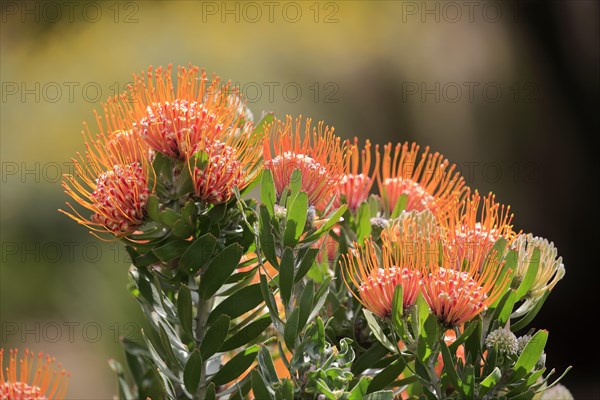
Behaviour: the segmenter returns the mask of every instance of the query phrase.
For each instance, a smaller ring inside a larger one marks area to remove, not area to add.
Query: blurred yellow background
[[[513,205],[516,228],[552,239],[565,259],[567,273],[533,326],[551,329],[548,364],[561,370],[571,363],[576,367],[564,382],[579,399],[590,395],[600,387],[591,381],[597,362],[564,346],[577,340],[576,332],[563,322],[585,314],[585,301],[572,298],[595,284],[585,272],[591,241],[586,235],[597,212],[585,210],[586,173],[594,160],[585,157],[584,132],[599,132],[592,101],[598,91],[598,4],[594,2],[512,2],[364,1],[230,2],[176,1],[26,2],[6,1],[2,3],[1,40],[1,229],[2,239],[1,296],[2,346],[42,350],[56,356],[72,374],[68,399],[109,399],[116,394],[116,381],[107,363],[108,358],[122,359],[118,336],[138,337],[141,321],[137,304],[127,291],[127,256],[120,244],[99,242],[78,225],[56,212],[67,200],[60,186],[60,174],[71,172],[70,158],[84,147],[80,133],[84,119],[94,126],[93,108],[100,110],[102,101],[125,88],[132,75],[151,66],[194,63],[238,84],[256,117],[263,111],[306,115],[334,126],[341,137],[369,138],[375,143],[410,140],[429,146],[456,162],[471,186],[483,192],[494,191],[499,201]]]

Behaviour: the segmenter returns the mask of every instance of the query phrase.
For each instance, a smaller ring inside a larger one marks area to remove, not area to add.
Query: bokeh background
[[[598,317],[597,198],[597,152],[592,147],[592,138],[599,133],[597,100],[599,84],[599,3],[592,1],[449,2],[437,1],[328,1],[220,2],[182,1],[30,2],[2,1],[1,43],[1,298],[2,347],[30,348],[55,354],[72,373],[69,399],[110,399],[116,392],[116,382],[106,360],[122,358],[118,336],[136,337],[141,326],[138,306],[127,290],[127,257],[121,245],[96,241],[85,229],[56,212],[66,200],[59,183],[61,174],[71,172],[70,158],[84,147],[81,138],[82,120],[93,122],[93,113],[107,97],[123,90],[133,74],[150,66],[194,63],[238,84],[256,115],[272,109],[278,116],[301,114],[328,121],[342,137],[370,138],[374,142],[413,140],[443,153],[460,167],[470,184],[482,192],[495,191],[498,201],[512,205],[515,227],[554,240],[568,270],[532,326],[551,330],[547,364],[561,372],[569,365],[575,366],[564,382],[578,399],[600,397],[597,329],[590,324]]]

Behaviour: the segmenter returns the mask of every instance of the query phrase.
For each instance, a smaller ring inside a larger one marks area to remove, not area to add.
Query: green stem
[[[196,319],[197,321],[195,333],[198,348],[200,347],[204,338],[207,328],[207,321],[214,302],[214,297],[207,300],[200,298],[197,309],[197,315]],[[198,399],[204,400],[206,396],[207,386],[207,378],[206,369],[208,360],[202,360],[201,375],[197,393]]]

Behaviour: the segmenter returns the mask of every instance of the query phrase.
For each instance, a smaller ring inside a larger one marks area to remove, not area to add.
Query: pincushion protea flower
[[[338,192],[338,197],[336,197],[336,207],[340,206],[342,202],[348,205],[348,208],[353,211],[357,210],[362,202],[366,200],[377,175],[379,168],[379,158],[376,158],[376,163],[372,172],[371,169],[371,145],[369,140],[366,140],[364,148],[361,150],[358,145],[358,139],[354,137],[354,144],[346,140],[346,145],[350,150],[350,156],[346,158],[345,167],[345,171],[337,186]]]
[[[503,261],[493,254],[489,255],[483,251],[473,252],[473,259],[466,263],[462,262],[456,246],[444,246],[445,252],[441,265],[431,265],[429,273],[424,274],[422,282],[423,295],[433,314],[437,316],[440,321],[448,327],[455,327],[469,321],[485,310],[505,292],[509,284],[509,274],[502,274]]]
[[[42,400],[63,399],[67,389],[68,378],[69,374],[62,368],[60,363],[55,366],[55,359],[48,356],[44,357],[42,353],[38,353],[37,362],[34,367],[34,357],[33,353],[26,349],[23,357],[18,361],[18,350],[10,349],[10,358],[8,367],[4,368],[3,359],[4,353],[4,349],[0,349],[0,399],[19,400]]]
[[[498,239],[502,237],[512,242],[516,236],[511,224],[513,215],[510,211],[510,206],[501,205],[495,201],[495,197],[491,192],[483,199],[476,190],[471,196],[462,201],[460,206],[450,213],[447,218],[440,220],[446,231],[448,245],[457,247],[457,255],[461,260],[478,258],[473,253],[487,254]]]
[[[144,222],[146,203],[151,191],[148,187],[148,178],[152,171],[149,161],[148,148],[140,141],[138,136],[130,131],[118,130],[110,134],[105,134],[102,129],[102,123],[98,120],[101,132],[95,140],[88,140],[85,156],[79,155],[79,160],[73,159],[75,175],[66,174],[62,183],[66,193],[82,206],[91,212],[91,216],[83,215],[67,202],[70,211],[58,210],[92,230],[91,233],[102,239],[98,234],[110,233],[112,237],[122,237],[135,231]]]
[[[214,74],[210,83],[204,70],[200,71],[196,66],[178,67],[177,84],[172,81],[172,66],[170,65],[165,69],[159,67],[155,70],[151,67],[147,70],[146,77],[134,75],[134,83],[132,87],[132,101],[125,104],[130,122],[136,132],[156,151],[176,159],[187,159],[198,150],[198,146],[203,140],[210,143],[216,140],[222,141],[244,121],[244,116],[240,109],[243,103],[237,90],[231,87],[230,83],[222,84],[219,77]]]
[[[287,116],[285,122],[278,120],[273,123],[267,128],[264,140],[264,148],[265,168],[271,170],[278,196],[282,194],[285,187],[289,185],[291,176],[295,169],[300,170],[302,179],[302,191],[307,192],[309,203],[320,209],[325,206],[336,194],[338,184],[341,180],[344,166],[344,160],[347,155],[347,147],[340,143],[340,138],[334,135],[334,129],[325,126],[322,121],[318,123],[316,128],[311,128],[311,119],[307,118],[302,130],[302,117],[297,118],[294,123],[291,116]]]
[[[518,258],[517,265],[514,278],[517,285],[521,282],[527,272],[528,268],[533,256],[533,252],[535,248],[539,248],[540,252],[540,256],[538,268],[536,276],[528,293],[528,297],[537,298],[542,296],[546,290],[552,290],[557,283],[565,276],[565,269],[562,261],[562,257],[557,257],[557,250],[552,242],[540,237],[535,237],[531,234],[520,234],[513,243],[513,248],[517,250]]]
[[[421,276],[420,268],[417,264],[419,259],[412,257],[404,257],[397,252],[384,245],[381,250],[381,261],[378,255],[375,245],[371,240],[366,240],[363,246],[355,244],[355,249],[351,250],[350,254],[344,256],[345,267],[343,277],[347,287],[350,291],[363,305],[367,309],[380,317],[385,318],[389,317],[392,311],[393,298],[396,286],[401,285],[403,290],[403,308],[413,306],[418,296]]]
[[[414,143],[409,147],[408,141],[403,144],[396,144],[392,159],[392,143],[384,145],[383,159],[381,163],[381,172],[378,176],[379,191],[383,198],[385,208],[391,213],[401,195],[407,195],[407,211],[414,210],[421,211],[427,209],[433,212],[436,217],[441,217],[454,208],[467,191],[464,179],[456,170],[456,166],[452,164],[439,153],[431,153],[427,146],[419,158],[420,147]],[[379,151],[376,157],[380,157]]]
[[[236,134],[232,134],[221,141],[217,140],[200,145],[200,149],[205,155],[206,159],[201,161],[202,165],[190,165],[193,182],[196,196],[205,203],[216,204],[226,202],[232,197],[234,185],[241,190],[249,184],[257,175],[262,149],[262,134],[253,133],[251,124],[245,124]]]

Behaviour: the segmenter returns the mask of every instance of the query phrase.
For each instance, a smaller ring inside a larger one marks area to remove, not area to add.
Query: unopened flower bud
[[[519,345],[518,340],[514,334],[508,329],[503,328],[499,328],[490,333],[490,334],[486,339],[486,345],[489,347],[496,347],[499,352],[505,354],[509,355],[516,354],[519,349]]]

